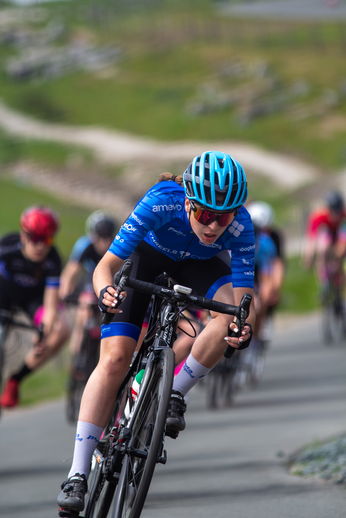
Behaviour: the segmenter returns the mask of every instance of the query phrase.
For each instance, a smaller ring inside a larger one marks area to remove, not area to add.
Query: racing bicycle
[[[234,397],[238,389],[237,380],[239,365],[239,359],[240,351],[235,351],[231,358],[222,358],[208,374],[205,379],[206,391],[206,400],[207,408],[211,409],[226,408],[232,405]]]
[[[346,335],[346,325],[345,302],[344,290],[345,288],[345,274],[343,270],[343,266],[340,264],[340,260],[335,257],[331,250],[327,256],[325,262],[327,281],[322,294],[322,328],[324,343],[329,346],[332,342],[345,339]]]
[[[35,331],[38,335],[40,341],[43,337],[43,326],[36,327],[35,325],[27,323],[17,318],[15,310],[0,310],[0,389],[2,388],[5,363],[7,363],[7,359],[6,357],[8,352],[6,349],[6,343],[9,337],[10,331],[15,329]],[[20,336],[16,337],[16,343],[20,342]]]
[[[71,357],[71,366],[67,384],[66,415],[68,422],[75,423],[78,418],[82,395],[86,384],[91,374],[97,365],[99,357],[101,332],[101,320],[97,302],[88,302],[89,315],[84,326],[83,335],[79,351]],[[70,304],[79,304],[78,298],[69,297],[64,301]]]
[[[193,295],[191,288],[174,284],[167,274],[161,275],[169,280],[167,286],[142,281],[130,277],[132,262],[127,259],[114,279],[115,288],[119,294],[127,287],[152,295],[148,330],[141,348],[132,363],[119,390],[111,417],[105,429],[102,437],[93,455],[89,483],[89,488],[84,515],[85,518],[138,518],[141,513],[157,462],[165,465],[167,458],[167,453],[164,447],[166,418],[172,389],[175,362],[172,347],[176,338],[178,322],[181,313],[191,306],[236,316],[240,332],[244,327],[249,311],[251,295],[245,293],[239,306],[230,305]],[[132,399],[131,388],[134,380],[139,371],[145,371],[136,400]],[[229,357],[235,349],[228,345],[224,354]],[[105,324],[111,320],[112,315],[105,314]],[[72,517],[77,516],[68,511],[63,516]]]

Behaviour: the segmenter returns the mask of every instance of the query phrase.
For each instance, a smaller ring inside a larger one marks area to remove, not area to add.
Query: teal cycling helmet
[[[221,152],[213,151],[208,151],[194,158],[184,173],[183,178],[186,195],[189,200],[210,210],[218,212],[223,211],[228,212],[237,209],[245,203],[248,193],[245,173],[241,165],[229,155]]]

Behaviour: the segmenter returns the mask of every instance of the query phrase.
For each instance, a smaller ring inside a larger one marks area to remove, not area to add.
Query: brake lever
[[[133,262],[127,258],[123,264],[119,271],[115,275],[113,281],[113,286],[116,291],[118,295],[118,303],[117,307],[119,307],[123,299],[121,293],[126,285],[128,279],[131,272],[133,266]],[[108,312],[103,314],[102,320],[102,324],[107,325],[113,320],[114,314]]]
[[[234,321],[238,329],[237,333],[233,331],[228,331],[228,336],[233,337],[240,337],[243,330],[246,324],[246,321],[248,317],[250,312],[250,308],[252,297],[249,293],[245,293],[242,297],[241,301],[239,305],[240,311],[239,320],[238,318]],[[234,353],[237,349],[228,344],[226,348],[223,353],[225,358],[230,358]]]

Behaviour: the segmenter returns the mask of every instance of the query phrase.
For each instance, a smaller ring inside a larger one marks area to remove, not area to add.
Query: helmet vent
[[[247,194],[247,186],[245,174],[240,164],[230,156],[223,153],[210,151],[196,157],[184,174],[184,182],[185,190],[189,198],[194,200],[198,204],[205,206],[212,210],[221,211],[228,211],[232,209],[238,208],[246,202]]]
[[[197,162],[196,163],[196,172],[195,176],[196,180],[196,190],[198,194],[198,197],[201,198],[202,196],[202,192],[200,182],[200,161],[199,161]]]

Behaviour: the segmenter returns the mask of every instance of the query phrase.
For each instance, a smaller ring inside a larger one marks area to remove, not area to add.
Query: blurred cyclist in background
[[[57,353],[66,340],[69,334],[69,327],[62,309],[58,307],[58,299],[59,279],[61,271],[61,261],[58,253],[53,244],[55,235],[58,230],[59,222],[57,214],[49,207],[34,205],[23,212],[20,219],[21,231],[4,236],[0,241],[0,310],[11,312],[21,310],[25,312],[36,326],[43,324],[43,338],[40,342],[35,338],[33,347],[26,356],[23,364],[17,372],[13,373],[7,382],[1,397],[0,403],[2,407],[15,407],[19,401],[19,385],[25,377],[40,367],[48,360]]]
[[[251,213],[252,220],[255,226],[271,238],[276,248],[276,259],[272,261],[270,269],[270,288],[266,300],[265,321],[261,323],[261,338],[266,341],[268,336],[272,336],[273,319],[273,315],[281,299],[286,267],[286,262],[284,248],[284,237],[282,231],[274,224],[275,218],[275,214],[274,210],[268,203],[261,201],[251,202]]]
[[[84,283],[83,274],[81,277],[76,274],[76,270],[79,270],[79,259],[84,251],[93,241],[93,237],[95,233],[95,226],[99,220],[101,218],[105,216],[104,211],[98,210],[90,214],[87,219],[85,225],[85,235],[81,236],[75,243],[68,259],[68,261],[63,270],[60,279],[60,284],[59,293],[61,299],[65,299],[67,295],[71,295],[71,293],[77,296],[83,287]]]
[[[305,241],[303,251],[303,266],[308,269],[312,268],[315,264],[316,274],[321,287],[321,291],[322,299],[328,284],[328,280],[327,261],[332,253],[337,263],[336,267],[344,277],[344,268],[343,264],[346,248],[346,211],[343,197],[338,191],[331,191],[327,193],[325,200],[325,205],[311,212],[307,221]]]
[[[285,267],[283,257],[282,235],[278,230],[273,229],[274,215],[274,211],[270,205],[261,201],[256,201],[249,204],[247,208],[249,212],[254,226],[256,239],[255,266],[255,294],[256,316],[256,322],[254,330],[254,337],[261,337],[261,330],[269,311],[278,304],[281,298]]]
[[[110,215],[100,210],[92,213],[88,218],[86,222],[86,235],[78,239],[74,246],[67,263],[62,273],[59,294],[62,301],[73,294],[75,294],[78,301],[78,307],[74,326],[70,342],[70,350],[73,355],[78,354],[83,336],[84,328],[88,318],[91,316],[90,305],[97,304],[97,298],[94,291],[92,283],[92,276],[95,268],[98,263],[110,246],[113,240],[117,230],[117,221]]]

